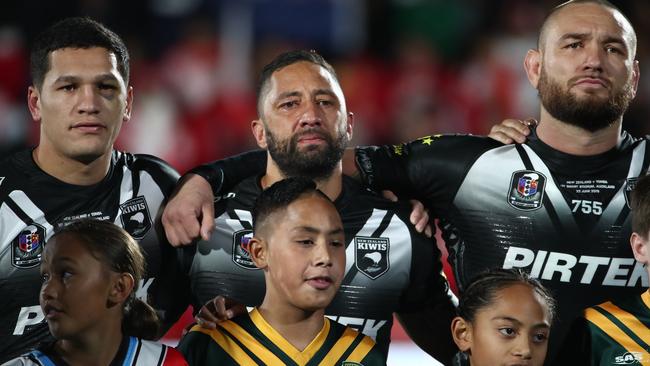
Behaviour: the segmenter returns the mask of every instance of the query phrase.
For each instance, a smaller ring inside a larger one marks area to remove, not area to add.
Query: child
[[[555,311],[555,301],[548,291],[536,280],[529,277],[526,273],[516,270],[497,269],[488,271],[480,275],[468,285],[461,297],[458,310],[459,316],[452,321],[452,335],[460,350],[467,355],[471,366],[517,365],[522,364],[532,366],[543,365],[547,350],[549,334]]]
[[[196,326],[181,340],[179,348],[191,365],[312,365],[385,365],[384,359],[370,338],[324,317],[324,309],[333,299],[343,278],[345,267],[345,241],[342,223],[334,205],[316,186],[314,182],[301,178],[290,178],[274,184],[260,195],[253,210],[254,236],[249,243],[249,251],[255,264],[264,271],[266,290],[262,304],[248,313],[220,323],[214,331]]]
[[[557,360],[558,364],[585,365],[650,365],[650,289],[637,296],[613,300],[585,309],[582,317],[575,321],[568,337]],[[632,228],[633,232],[630,238],[630,242],[635,259],[644,266],[648,277],[650,276],[650,177],[646,176],[639,179],[632,193]],[[647,278],[643,278],[644,287],[648,286]]]
[[[136,288],[143,275],[145,262],[139,246],[124,230],[108,221],[80,220],[63,228],[52,236],[45,246],[41,268],[42,284],[40,296],[40,303],[54,341],[16,359],[9,361],[7,365],[187,365],[180,353],[174,349],[145,339],[152,339],[157,334],[159,325],[157,316],[151,307],[135,297]]]

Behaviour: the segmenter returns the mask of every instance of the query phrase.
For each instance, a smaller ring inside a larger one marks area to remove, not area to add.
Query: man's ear
[[[267,250],[268,250],[267,242],[259,237],[254,237],[250,239],[248,248],[251,258],[255,264],[258,268],[263,269],[267,268],[268,264],[268,254]]]
[[[532,49],[527,52],[524,62],[524,67],[529,81],[534,88],[538,89],[539,80],[541,76],[542,64],[542,55],[540,51]]]
[[[125,110],[123,116],[123,123],[125,123],[129,121],[130,120],[133,106],[134,91],[132,86],[128,86],[127,88],[126,103]]]
[[[253,135],[256,141],[258,146],[263,149],[267,149],[266,132],[264,125],[261,119],[251,121],[251,127]]]
[[[636,232],[633,232],[630,238],[630,242],[634,257],[637,261],[643,264],[649,265],[648,260],[649,262],[648,244],[649,246],[648,240],[646,239]]]
[[[27,94],[27,102],[30,113],[34,121],[41,122],[41,112],[40,93],[38,89],[34,86],[29,86]]]
[[[108,299],[109,303],[114,304],[124,303],[134,289],[135,283],[133,276],[129,273],[125,273],[115,274],[112,285],[109,291]]]
[[[461,317],[455,317],[452,321],[451,326],[451,330],[454,341],[458,347],[461,352],[466,352],[471,350],[472,340],[472,333],[471,324]]]
[[[638,59],[633,61],[632,82],[633,92],[633,96],[636,96],[638,85],[640,78],[640,72]]]
[[[347,114],[346,123],[346,131],[348,139],[350,142],[353,136],[354,119],[354,115],[352,112],[348,112]]]

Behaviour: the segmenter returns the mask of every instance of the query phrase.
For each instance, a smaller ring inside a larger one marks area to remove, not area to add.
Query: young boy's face
[[[265,225],[267,234],[266,243],[263,247],[266,252],[264,269],[266,270],[267,295],[290,306],[304,310],[313,311],[325,308],[333,299],[341,283],[345,268],[345,241],[342,223],[339,215],[332,203],[315,194],[308,194],[291,203],[286,209],[272,214]]]

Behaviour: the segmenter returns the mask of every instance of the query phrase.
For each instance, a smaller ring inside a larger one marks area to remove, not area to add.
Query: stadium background
[[[491,125],[508,116],[523,118],[539,114],[536,92],[529,85],[522,68],[524,52],[536,45],[536,32],[547,10],[560,2],[547,0],[381,0],[130,0],[3,1],[0,17],[0,157],[37,143],[39,126],[31,120],[25,102],[29,76],[28,64],[30,44],[37,33],[51,23],[66,16],[87,15],[103,22],[123,37],[131,53],[131,82],[135,90],[134,118],[124,126],[117,147],[133,152],[154,154],[166,160],[182,173],[195,165],[254,148],[248,123],[256,117],[254,86],[260,68],[279,52],[295,48],[315,49],[326,57],[336,68],[351,111],[355,113],[354,144],[396,143],[433,133],[458,132],[486,134]],[[650,132],[646,119],[650,114],[650,73],[644,73],[644,64],[650,54],[650,21],[650,2],[643,0],[613,1],[630,17],[639,37],[637,57],[641,63],[641,79],[636,100],[625,117],[624,128],[638,136]],[[430,360],[419,353],[399,327],[395,327],[390,364],[397,365]],[[179,335],[176,328],[167,338],[172,344]]]

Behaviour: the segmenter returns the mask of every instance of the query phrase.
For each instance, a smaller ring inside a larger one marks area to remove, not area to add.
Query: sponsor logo
[[[331,319],[343,325],[354,329],[370,337],[375,341],[379,332],[384,327],[388,325],[387,320],[358,318],[352,317],[336,316],[326,315]]]
[[[626,352],[626,353],[620,356],[618,356],[614,357],[614,359],[613,364],[618,365],[638,365],[642,364],[643,359],[643,355],[639,352]]]
[[[358,237],[354,237],[355,253],[355,266],[361,273],[374,280],[378,278],[389,270],[389,255],[390,243],[388,238]]]
[[[508,201],[511,206],[520,210],[535,210],[541,207],[546,181],[546,177],[542,174],[536,171],[528,170],[521,170],[513,173],[509,188]]]
[[[627,178],[624,185],[624,195],[628,208],[631,208],[631,194],[635,187],[637,182],[639,179],[639,177],[634,177],[632,178]]]
[[[18,268],[29,268],[37,266],[41,261],[42,254],[46,236],[45,228],[37,223],[33,223],[24,229],[16,236],[12,242],[12,265]]]
[[[503,269],[520,268],[527,268],[532,277],[540,278],[544,280],[585,284],[599,284],[605,286],[630,287],[648,287],[648,277],[642,263],[636,262],[633,258],[603,257],[584,255],[577,257],[567,253],[540,250],[536,251],[526,248],[510,246],[505,256],[503,264]]]
[[[145,198],[143,196],[139,196],[125,202],[124,204],[120,205],[121,213],[121,220],[123,228],[134,238],[137,240],[142,240],[152,226],[152,221]]]
[[[16,325],[12,334],[15,335],[23,335],[26,330],[29,331],[35,326],[41,323],[44,323],[45,317],[39,304],[34,306],[22,307],[21,308],[16,321]]]
[[[249,250],[250,239],[254,236],[252,230],[246,229],[238,231],[233,234],[233,242],[232,259],[234,263],[243,268],[248,269],[259,269],[255,265],[251,258]]]

